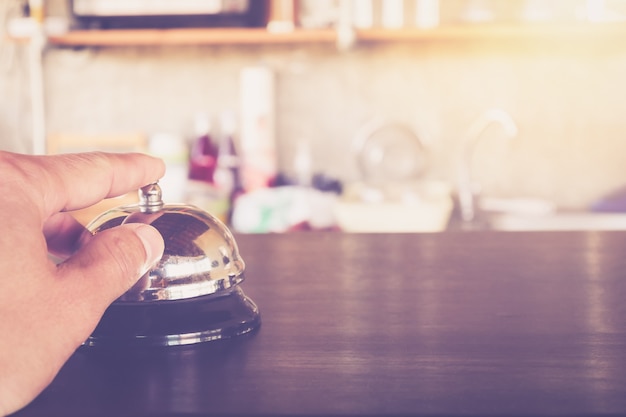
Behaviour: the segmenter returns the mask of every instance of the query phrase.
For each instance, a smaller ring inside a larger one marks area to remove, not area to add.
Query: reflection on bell
[[[251,332],[260,326],[260,316],[257,306],[243,292],[239,285],[244,279],[244,263],[239,254],[235,240],[226,226],[215,217],[193,206],[163,204],[160,187],[156,184],[150,184],[139,191],[140,202],[135,205],[125,206],[107,211],[92,221],[87,227],[93,234],[126,223],[134,222],[150,224],[160,232],[165,242],[164,254],[158,263],[142,276],[136,284],[109,307],[96,328],[84,345],[90,346],[119,346],[140,345],[157,346],[182,345],[229,338]]]

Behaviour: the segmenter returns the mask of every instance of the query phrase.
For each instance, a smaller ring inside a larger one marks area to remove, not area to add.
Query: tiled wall
[[[509,112],[519,126],[519,137],[507,143],[498,127],[488,129],[473,158],[474,171],[486,194],[499,196],[551,198],[563,207],[582,207],[626,182],[626,47],[610,38],[575,39],[554,42],[526,40],[465,40],[362,45],[351,51],[340,52],[331,45],[281,46],[102,48],[49,50],[45,58],[47,125],[49,132],[93,133],[138,131],[189,134],[194,113],[200,109],[216,115],[223,109],[238,109],[239,72],[244,66],[264,63],[277,71],[277,135],[281,167],[289,172],[297,139],[310,140],[315,169],[348,181],[360,178],[350,146],[357,128],[377,115],[404,122],[416,130],[428,148],[430,165],[427,176],[453,181],[461,142],[469,125],[483,111],[494,106]],[[29,131],[28,86],[25,74],[13,70],[0,78],[6,100],[0,107],[1,148],[26,151]]]

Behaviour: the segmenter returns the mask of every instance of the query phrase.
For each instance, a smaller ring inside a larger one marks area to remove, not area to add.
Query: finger
[[[32,204],[41,210],[41,218],[45,219],[54,213],[64,210],[73,210],[87,207],[108,197],[118,196],[137,189],[162,177],[165,171],[164,163],[160,159],[137,153],[119,154],[98,152],[47,156],[39,156],[23,155],[0,152],[0,173],[7,172],[12,179],[11,183],[17,191],[29,194]],[[21,184],[29,184],[29,188],[24,188]]]
[[[63,260],[70,256],[84,245],[91,239],[92,235],[87,229],[72,216],[67,213],[58,213],[49,218],[44,224],[43,231],[46,240],[49,253]]]
[[[107,306],[125,292],[153,265],[161,258],[164,248],[163,238],[157,230],[148,225],[136,223],[116,227],[98,233],[85,245],[59,266],[58,271],[61,279],[58,280],[62,297],[70,301],[66,319],[78,329],[76,342],[82,342],[92,332]]]

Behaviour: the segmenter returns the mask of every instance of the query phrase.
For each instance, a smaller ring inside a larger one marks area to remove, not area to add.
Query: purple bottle
[[[214,175],[217,164],[218,152],[218,148],[211,135],[211,123],[208,115],[204,114],[197,114],[195,120],[195,130],[196,138],[192,145],[190,152],[189,165],[189,179],[207,182],[213,184],[214,182]]]

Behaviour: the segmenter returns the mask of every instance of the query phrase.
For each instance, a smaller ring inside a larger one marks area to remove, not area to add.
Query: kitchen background
[[[350,48],[340,47],[334,42],[271,44],[74,47],[47,46],[43,59],[46,134],[112,135],[139,132],[149,138],[162,133],[192,141],[195,115],[202,111],[212,116],[214,126],[223,111],[240,112],[241,70],[260,65],[270,68],[275,76],[275,143],[279,170],[290,175],[297,171],[296,156],[304,143],[309,152],[311,171],[348,183],[362,179],[354,151],[355,136],[363,126],[375,118],[386,118],[409,126],[423,143],[428,163],[423,177],[455,184],[459,158],[469,128],[486,110],[496,108],[508,112],[519,129],[516,137],[508,141],[500,125],[487,128],[472,157],[472,176],[481,186],[482,195],[550,200],[563,209],[582,210],[626,184],[626,78],[626,22],[619,23],[624,2],[563,0],[534,2],[501,0],[483,1],[439,0],[439,27],[484,25],[476,8],[493,13],[485,18],[500,25],[520,25],[528,8],[544,5],[550,24],[588,25],[590,29],[560,36],[558,29],[545,36],[501,35],[487,36],[459,36],[357,43]],[[3,37],[0,41],[0,149],[22,152],[33,152],[28,51],[28,42]],[[47,16],[69,17],[69,4],[65,0],[50,0],[45,3]],[[4,26],[20,12],[22,1],[3,0]],[[623,29],[597,32],[593,25],[624,25]],[[605,17],[612,22],[587,22]],[[403,25],[411,25],[409,16]]]

